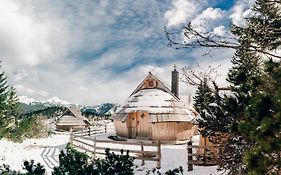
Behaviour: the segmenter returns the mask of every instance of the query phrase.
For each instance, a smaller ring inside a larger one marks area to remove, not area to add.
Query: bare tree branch
[[[204,69],[197,64],[198,70],[194,70],[189,67],[185,67],[181,69],[180,77],[181,81],[185,83],[187,86],[192,85],[192,86],[196,86],[200,85],[203,81],[207,80],[207,82],[214,82],[219,75],[217,71],[217,68],[221,66],[215,67],[208,66],[207,69]]]
[[[197,48],[201,47],[214,48],[220,48],[237,49],[244,50],[248,52],[254,52],[258,53],[263,54],[266,56],[270,56],[272,57],[281,59],[281,55],[276,54],[268,50],[265,50],[266,45],[262,47],[258,45],[251,44],[247,47],[245,47],[240,44],[239,43],[237,38],[225,37],[219,36],[212,33],[203,33],[196,30],[192,28],[190,22],[188,25],[183,28],[183,33],[187,40],[189,41],[178,42],[173,39],[174,34],[169,32],[168,32],[166,28],[164,28],[166,35],[167,38],[169,42],[168,45],[171,47],[175,47],[176,49],[185,48]],[[278,36],[274,36],[277,37],[278,39]]]

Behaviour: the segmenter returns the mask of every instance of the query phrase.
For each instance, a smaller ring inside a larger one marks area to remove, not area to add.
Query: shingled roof
[[[161,81],[151,73],[139,84],[139,85],[133,92],[126,101],[122,108],[113,118],[117,120],[125,121],[129,113],[140,111],[149,112],[149,122],[154,122],[177,121],[192,121],[197,114],[195,110],[181,102],[179,98],[175,96],[167,86]],[[151,88],[147,88],[144,83],[148,80],[154,80],[157,82],[155,87]]]
[[[73,125],[86,126],[91,125],[91,124],[87,118],[81,114],[81,112],[77,107],[73,106],[69,107],[68,107],[66,111],[62,114],[58,122],[57,121],[57,125],[65,125],[63,126],[69,125]]]

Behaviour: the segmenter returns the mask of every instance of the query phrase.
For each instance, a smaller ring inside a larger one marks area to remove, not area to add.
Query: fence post
[[[145,162],[143,158],[144,158],[144,149],[143,142],[141,142],[141,155],[142,159],[141,166],[144,166],[145,164]]]
[[[192,143],[190,140],[187,144],[188,156],[188,171],[192,171],[193,169],[193,162],[192,147]]]
[[[93,151],[94,155],[94,160],[96,160],[96,135],[94,138],[94,153]]]
[[[158,141],[157,148],[157,156],[158,160],[157,163],[157,167],[155,168],[160,169],[161,167],[161,143],[162,142]]]
[[[203,164],[206,165],[207,149],[206,147],[207,145],[207,139],[206,141],[207,137],[204,137],[204,144],[205,148],[204,146],[204,151]]]
[[[70,130],[70,144],[73,144],[73,131],[71,127]]]
[[[90,126],[89,128],[88,126],[88,135],[91,136]]]

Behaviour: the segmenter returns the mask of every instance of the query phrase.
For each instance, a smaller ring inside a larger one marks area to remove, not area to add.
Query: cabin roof
[[[120,111],[113,117],[115,120],[124,121],[126,120],[129,113],[136,112],[149,112],[149,122],[155,122],[178,121],[185,121],[190,122],[196,115],[196,111],[191,108],[183,103],[176,97],[170,93],[165,91],[162,89],[154,88],[156,89],[140,89],[134,93],[128,98]]]
[[[130,113],[137,112],[149,112],[149,122],[158,122],[177,121],[181,121],[190,122],[194,119],[197,114],[195,110],[181,102],[179,98],[174,95],[171,91],[164,83],[151,73],[142,81],[128,98],[123,106],[120,111],[116,113],[113,117],[114,120],[121,121],[125,121]],[[151,86],[146,83],[152,80],[158,82]]]
[[[59,121],[58,120],[57,125],[81,125],[85,126],[87,125],[91,125],[91,124],[87,118],[81,114],[81,112],[77,107],[73,106],[69,107],[68,107],[66,111],[61,115]]]
[[[57,125],[60,126],[65,126],[69,125],[73,126],[74,125],[79,126],[77,125],[82,126],[86,126],[86,123],[84,121],[77,118],[73,116],[68,115],[64,115],[64,117],[63,115],[59,121],[58,121]]]
[[[179,100],[179,98],[172,93],[172,92],[168,86],[166,85],[158,78],[150,72],[149,73],[146,77],[137,87],[132,93],[130,96],[131,96],[135,94],[141,90],[144,89],[148,89],[145,86],[145,82],[149,79],[153,79],[157,81],[158,82],[157,87],[154,88],[161,89],[163,91],[168,93],[174,97],[175,99]]]

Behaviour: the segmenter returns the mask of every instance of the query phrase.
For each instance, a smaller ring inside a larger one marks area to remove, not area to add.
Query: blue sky
[[[177,65],[179,69],[184,66],[196,67],[198,62],[202,67],[210,65],[222,65],[219,70],[222,75],[218,81],[223,84],[227,69],[231,66],[230,61],[233,51],[226,50],[214,51],[209,55],[203,56],[207,51],[206,49],[184,49],[176,50],[167,46],[168,41],[165,36],[164,27],[172,31],[180,31],[182,26],[189,21],[199,30],[214,32],[220,35],[229,35],[228,29],[230,22],[241,26],[246,22],[242,19],[250,13],[250,7],[253,1],[239,0],[235,1],[221,0],[153,0],[143,0],[139,1],[123,0],[118,1],[110,0],[85,0],[81,1],[71,0],[48,1],[42,0],[31,0],[27,1],[15,0],[1,0],[0,5],[0,51],[3,67],[9,79],[9,83],[16,87],[19,95],[23,95],[40,100],[46,100],[53,97],[57,97],[66,101],[83,104],[97,104],[105,102],[113,102],[122,103],[147,74],[149,70],[169,85],[170,75],[173,65]],[[194,88],[181,85],[181,93],[183,98],[194,92]],[[180,41],[185,39],[179,35]]]

